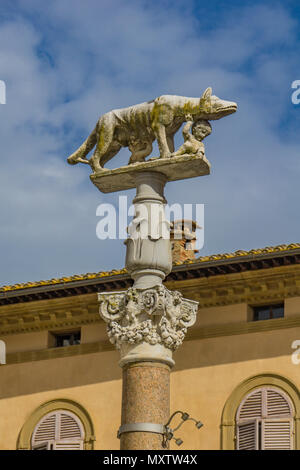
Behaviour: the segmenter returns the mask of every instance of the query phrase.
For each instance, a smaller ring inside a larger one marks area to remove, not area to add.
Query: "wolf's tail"
[[[67,158],[68,163],[73,165],[76,164],[83,159],[85,159],[86,155],[91,151],[96,144],[97,140],[97,130],[98,122],[96,126],[96,127],[88,137],[76,151]]]

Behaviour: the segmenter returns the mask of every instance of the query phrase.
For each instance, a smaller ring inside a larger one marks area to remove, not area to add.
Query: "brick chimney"
[[[195,255],[199,250],[195,249],[196,239],[196,228],[201,228],[194,220],[184,220],[177,220],[172,222],[171,225],[170,237],[172,249],[172,259],[173,263],[181,263],[188,260],[195,260]]]

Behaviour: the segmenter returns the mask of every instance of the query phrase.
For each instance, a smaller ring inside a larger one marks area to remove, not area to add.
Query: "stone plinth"
[[[200,157],[196,155],[183,155],[169,158],[154,158],[144,162],[135,163],[130,165],[110,170],[104,169],[97,173],[90,176],[91,181],[102,193],[107,193],[136,188],[136,177],[138,172],[157,172],[165,175],[167,181],[173,181],[196,177],[210,174],[210,163],[204,156]]]
[[[174,364],[172,353],[182,344],[188,328],[195,323],[199,303],[182,297],[181,292],[168,290],[161,282],[172,269],[172,263],[170,237],[170,222],[166,219],[164,207],[166,203],[164,195],[164,187],[167,181],[178,179],[178,171],[181,179],[209,173],[209,165],[206,159],[190,157],[174,157],[170,159],[161,159],[118,169],[101,172],[94,177],[94,183],[102,192],[109,192],[136,187],[137,191],[133,201],[135,208],[134,217],[128,228],[129,237],[126,241],[126,267],[134,281],[133,286],[126,291],[99,293],[100,315],[107,324],[107,331],[110,340],[120,352],[120,365],[123,369],[123,389],[122,422],[119,431],[121,442],[121,449],[140,450],[159,450],[163,448],[165,426],[169,417],[169,379],[170,369]],[[147,171],[141,171],[147,164]]]
[[[122,417],[122,425],[129,423],[155,423],[159,424],[166,423],[169,417],[170,411],[170,405],[169,401],[170,391],[170,368],[162,363],[148,362],[141,362],[139,363],[127,364],[123,369]],[[163,437],[160,433],[144,432],[127,432],[121,434],[121,450],[158,450],[163,449]]]

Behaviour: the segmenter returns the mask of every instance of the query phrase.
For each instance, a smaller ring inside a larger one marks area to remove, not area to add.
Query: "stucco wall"
[[[220,427],[222,411],[226,401],[234,389],[248,377],[266,372],[270,372],[285,376],[300,388],[300,365],[294,365],[291,360],[291,342],[300,338],[300,327],[280,330],[186,341],[175,355],[176,365],[171,376],[171,412],[180,409],[200,419],[205,425],[199,432],[190,421],[183,426],[178,434],[185,441],[181,449],[220,449]],[[35,409],[48,400],[60,398],[71,399],[81,404],[91,416],[94,425],[96,440],[95,449],[118,449],[119,443],[115,435],[120,422],[121,384],[121,369],[117,366],[118,353],[114,351],[8,365],[0,367],[0,449],[16,449],[17,437],[24,423]]]

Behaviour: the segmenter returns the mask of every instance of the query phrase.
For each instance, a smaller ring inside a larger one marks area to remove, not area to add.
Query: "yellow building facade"
[[[198,321],[189,331],[183,344],[174,355],[176,364],[171,374],[171,412],[182,409],[205,424],[199,431],[189,421],[182,427],[179,434],[183,441],[181,449],[289,448],[300,450],[300,350],[300,289],[300,244],[205,257],[176,264],[165,282],[166,288],[180,291],[184,297],[199,301]],[[0,288],[0,339],[6,343],[6,364],[0,366],[0,449],[62,448],[89,449],[119,449],[117,432],[121,419],[122,371],[118,365],[119,354],[109,342],[106,333],[106,327],[98,312],[97,292],[127,289],[132,282],[124,268],[120,271],[104,272]]]

